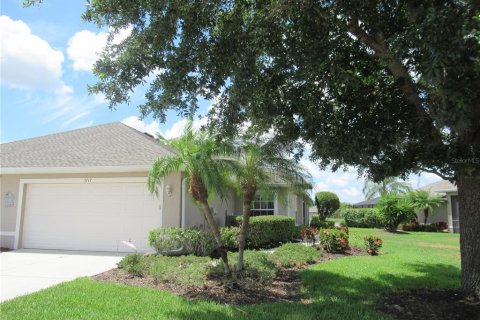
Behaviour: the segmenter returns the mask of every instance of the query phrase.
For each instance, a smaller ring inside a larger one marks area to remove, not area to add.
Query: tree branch
[[[418,167],[419,170],[429,173],[432,173],[442,178],[442,179],[450,181],[450,182],[455,181],[454,177],[447,176],[440,173],[436,171],[431,169],[427,169],[423,167]]]
[[[357,40],[366,45],[372,50],[374,51],[374,55],[387,61],[387,67],[404,96],[407,101],[408,102],[415,107],[419,123],[422,126],[427,126],[431,131],[434,144],[443,145],[443,142],[439,133],[435,127],[430,117],[425,111],[414,83],[413,80],[405,66],[398,61],[386,44],[382,34],[378,33],[374,36],[370,35],[361,28],[357,17],[352,16],[347,24],[347,30],[357,38]]]

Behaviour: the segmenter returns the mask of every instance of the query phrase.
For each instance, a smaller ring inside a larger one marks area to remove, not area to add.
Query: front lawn
[[[372,309],[375,303],[387,293],[417,288],[457,288],[460,283],[460,259],[458,235],[442,233],[406,233],[392,234],[376,229],[352,229],[350,239],[352,245],[362,246],[364,236],[368,234],[378,235],[385,241],[380,255],[375,257],[367,256],[352,256],[320,263],[300,272],[305,287],[301,301],[292,303],[286,302],[255,305],[227,306],[205,301],[193,301],[154,289],[99,282],[86,278],[79,279],[0,304],[2,319],[317,319],[387,319]]]

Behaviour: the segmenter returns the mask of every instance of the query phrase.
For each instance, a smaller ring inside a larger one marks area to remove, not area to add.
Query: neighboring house
[[[439,181],[419,188],[416,190],[424,190],[441,197],[446,200],[443,204],[433,210],[433,212],[429,214],[427,223],[433,223],[443,221],[448,223],[449,229],[450,232],[459,233],[459,216],[458,197],[457,186],[446,180],[441,180]],[[424,215],[422,209],[417,213],[418,221],[423,222],[424,220]]]
[[[140,132],[121,123],[118,122],[3,144],[1,150],[0,184],[1,188],[0,246],[10,248],[56,249],[106,251],[131,251],[122,241],[131,241],[142,252],[151,250],[147,244],[148,230],[159,227],[201,227],[206,225],[202,215],[188,194],[185,180],[181,172],[173,174],[165,179],[156,196],[149,194],[146,184],[148,173],[155,159],[173,153],[170,149],[156,142],[152,136]],[[308,212],[302,198],[290,194],[287,207],[282,207],[274,197],[267,199],[257,197],[252,207],[252,213],[256,215],[265,214],[287,215],[295,218],[297,224],[303,224]],[[226,201],[214,200],[212,204],[217,222],[223,226],[230,217],[242,213],[242,201],[232,192]]]
[[[381,198],[379,197],[375,198],[374,198],[357,203],[353,204],[353,208],[374,208],[379,200]]]

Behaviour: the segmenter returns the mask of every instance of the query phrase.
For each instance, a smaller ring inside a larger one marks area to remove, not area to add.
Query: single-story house
[[[446,180],[442,180],[419,188],[416,190],[422,190],[430,192],[430,193],[441,197],[446,201],[438,207],[433,209],[433,212],[429,214],[427,223],[446,222],[448,225],[450,232],[459,233],[459,207],[457,186]],[[417,214],[419,223],[424,221],[424,214],[421,209]]]
[[[146,185],[148,173],[155,159],[175,152],[155,141],[151,135],[140,132],[121,123],[117,122],[45,136],[1,144],[0,186],[1,190],[0,246],[13,249],[20,248],[107,251],[131,251],[122,241],[130,241],[142,252],[151,250],[148,245],[148,230],[159,227],[205,227],[207,223],[187,192],[186,180],[180,171],[165,178],[157,195],[150,194]],[[274,196],[264,199],[258,196],[251,207],[254,215],[284,215],[294,217],[297,224],[303,224],[308,218],[308,208],[301,197],[289,194],[288,205],[282,207]],[[234,216],[242,213],[242,200],[233,191],[225,201],[214,200],[212,206],[217,223],[222,226]]]

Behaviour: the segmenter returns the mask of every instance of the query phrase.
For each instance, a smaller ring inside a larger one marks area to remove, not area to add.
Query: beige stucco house
[[[168,148],[157,143],[153,137],[118,122],[2,144],[0,174],[1,201],[0,230],[1,241],[0,246],[13,249],[23,248],[107,251],[131,251],[122,241],[130,241],[141,251],[148,251],[148,230],[159,227],[204,227],[206,224],[202,215],[188,194],[185,180],[181,172],[170,175],[163,182],[157,195],[152,195],[148,192],[146,184],[148,173],[155,159],[173,153]],[[257,197],[252,209],[254,214],[272,214],[292,216],[299,225],[307,219],[308,209],[301,198],[293,195],[288,196],[288,204],[282,207],[274,196],[270,200]],[[225,201],[214,200],[212,206],[218,224],[225,225],[234,215],[242,213],[242,200],[233,191]]]
[[[446,180],[440,180],[440,181],[424,186],[416,190],[424,190],[441,197],[446,201],[443,204],[433,210],[433,212],[429,214],[427,223],[447,222],[450,232],[459,233],[459,219],[458,196],[457,186]],[[417,213],[418,221],[423,222],[424,220],[424,215],[421,210]]]

